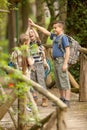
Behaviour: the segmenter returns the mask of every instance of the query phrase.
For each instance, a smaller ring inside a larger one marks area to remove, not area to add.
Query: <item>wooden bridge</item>
[[[66,130],[87,130],[87,102],[79,102],[79,95],[77,94],[72,93],[71,95],[71,99],[70,108],[68,108],[66,113],[65,117],[67,128]],[[52,106],[52,103],[49,99],[48,103],[48,107],[41,107],[40,105],[41,99],[40,95],[39,97],[40,97],[38,101],[38,107],[40,114],[41,118],[43,119],[49,115],[53,112],[55,111],[56,106]],[[0,122],[1,125],[5,128],[9,128],[9,130],[15,130],[14,126],[13,128],[13,123],[8,113],[4,116],[4,117]],[[56,125],[56,120],[54,119],[55,120],[49,123],[52,125],[51,129],[48,130],[57,130],[56,126],[55,123]],[[48,90],[49,91],[57,96],[58,96],[58,90],[57,88],[53,88]],[[30,117],[31,112],[27,111],[27,113]],[[15,103],[12,105],[15,107],[17,107],[17,104]]]
[[[9,102],[9,98],[6,98],[5,96],[5,101],[0,106],[0,129],[1,130],[6,130],[4,126],[4,129],[1,128],[2,125],[1,124],[3,124],[7,123],[8,125],[9,126],[13,124],[14,128],[13,127],[11,128],[10,126],[9,130],[86,130],[87,128],[87,88],[87,56],[82,53],[81,55],[80,66],[80,85],[72,84],[73,86],[77,86],[77,89],[78,87],[80,98],[79,96],[75,94],[71,96],[71,104],[70,108],[67,109],[67,107],[63,102],[59,100],[58,95],[58,89],[54,88],[53,89],[49,89],[48,91],[44,89],[38,84],[31,80],[30,80],[23,75],[19,75],[20,76],[14,78],[18,81],[25,82],[26,82],[27,86],[31,84],[34,88],[36,90],[40,93],[48,98],[49,102],[49,103],[48,107],[44,107],[38,106],[41,119],[40,118],[40,122],[43,124],[40,126],[36,125],[38,124],[32,124],[34,125],[30,127],[32,128],[25,128],[25,125],[21,123],[25,120],[20,116],[22,115],[26,116],[25,112],[26,106],[25,99],[18,98],[20,104],[18,109],[19,109],[21,113],[18,113],[18,118],[15,120],[12,114],[12,108],[11,108],[14,104],[14,103],[17,98],[15,91],[18,88],[13,88],[13,91],[9,94],[12,98]],[[17,73],[17,70],[14,70],[14,69],[7,66],[0,65],[0,68],[4,70],[9,73],[14,74],[15,72]],[[36,106],[35,107],[35,102],[32,101],[34,101],[33,98],[30,93],[28,93],[30,100],[35,108],[33,110],[32,108],[32,113],[34,113],[38,118],[38,110]],[[52,100],[57,106],[58,107],[53,107],[52,104]],[[4,95],[4,93],[0,88],[0,94]],[[27,115],[31,116],[30,115],[30,112],[27,111]],[[69,73],[70,79],[73,79],[71,75]],[[2,83],[0,81],[0,83],[2,87]],[[21,95],[24,96],[26,99],[26,96],[25,95]],[[8,115],[9,112],[10,118]],[[51,91],[51,93],[48,92]],[[29,124],[28,124],[29,126],[31,125]],[[74,80],[69,80],[72,81]],[[74,83],[73,81],[72,83]],[[54,91],[52,90],[54,89]],[[53,92],[53,96],[52,94]],[[18,73],[19,74],[19,71]],[[82,101],[84,102],[81,102]],[[20,124],[17,124],[18,123]]]

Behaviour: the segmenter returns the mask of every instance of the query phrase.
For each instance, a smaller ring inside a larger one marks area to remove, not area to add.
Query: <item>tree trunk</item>
[[[9,7],[10,13],[8,13],[8,27],[7,25],[8,32],[9,46],[9,52],[11,52],[13,47],[15,46],[15,40],[14,40],[16,36],[16,28],[15,24],[16,26],[15,19],[15,12],[14,8],[15,6],[14,2],[9,1],[11,0],[8,1],[12,3],[11,4]]]
[[[44,5],[43,0],[36,0],[36,20],[37,24],[44,27],[45,25],[45,18],[44,9]],[[43,44],[43,42],[44,34],[39,31],[38,31],[40,38]]]
[[[80,67],[80,101],[87,101],[87,56],[85,54],[81,53]]]
[[[60,11],[59,15],[59,19],[60,21],[64,21],[64,23],[67,17],[67,0],[60,0],[59,3],[59,13]]]
[[[25,0],[22,0],[21,14],[22,16],[22,32],[25,32],[28,26],[28,21],[29,13],[32,11],[29,11],[31,8],[29,4],[29,1],[27,0],[23,1]]]

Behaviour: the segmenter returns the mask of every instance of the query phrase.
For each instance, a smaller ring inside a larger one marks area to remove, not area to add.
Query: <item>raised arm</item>
[[[29,24],[30,25],[36,28],[45,34],[49,36],[50,36],[51,33],[46,29],[45,28],[40,26],[36,24],[30,19],[28,20]]]
[[[25,34],[29,35],[29,33],[31,26],[29,22],[28,23],[28,27],[25,33]]]
[[[29,35],[30,27],[28,27],[25,33],[25,34]]]

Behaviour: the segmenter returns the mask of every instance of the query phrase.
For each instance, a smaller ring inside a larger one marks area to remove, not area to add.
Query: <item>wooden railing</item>
[[[66,104],[65,104],[57,97],[45,89],[40,85],[32,80],[29,80],[26,76],[21,74],[21,76],[18,76],[17,79],[18,80],[22,82],[22,81],[27,83],[28,87],[31,84],[34,88],[36,90],[40,93],[45,96],[54,103],[55,103],[57,107],[55,108],[57,109],[45,118],[41,120],[40,119],[39,117],[39,122],[42,124],[41,126],[37,125],[37,124],[31,127],[30,130],[37,130],[39,128],[43,129],[42,128],[44,129],[42,130],[47,130],[48,127],[49,129],[50,130],[50,128],[51,130],[52,120],[57,120],[57,122],[56,126],[57,130],[65,130],[67,127],[65,119],[65,115],[67,111],[67,107]],[[0,121],[3,118],[6,113],[7,113],[14,102],[16,100],[17,96],[15,92],[15,88],[16,89],[15,87],[12,92],[11,91],[10,95],[12,98],[10,102],[9,101],[8,97],[7,99],[5,99],[4,105],[3,103],[0,107]],[[32,110],[35,115],[37,116],[38,116],[37,119],[38,119],[39,116],[37,115],[39,115],[38,112],[37,106],[35,106],[34,101],[32,95],[31,96],[28,92],[28,95],[34,106],[34,109]],[[0,68],[4,70],[9,73],[13,73],[14,74],[16,70],[8,66],[4,66],[0,65]],[[26,125],[21,124],[23,120],[24,119],[17,118],[21,120],[18,121],[20,122],[18,126],[18,130],[26,130],[28,129],[24,126]],[[23,117],[23,115],[26,116],[24,112],[25,111],[22,111],[22,115]],[[15,121],[13,122],[14,124],[16,128],[17,126],[15,125]],[[1,92],[0,93],[3,92],[1,88],[0,89]],[[25,105],[21,106],[24,107],[25,107]],[[26,102],[22,102],[22,104],[24,103]],[[46,124],[45,126],[44,128],[44,124]],[[22,110],[24,109],[22,107]],[[15,119],[13,118],[12,118],[13,120]]]

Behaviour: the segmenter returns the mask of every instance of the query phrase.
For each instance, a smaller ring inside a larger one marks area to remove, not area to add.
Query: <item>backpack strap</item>
[[[59,39],[58,41],[58,45],[59,49],[63,52],[64,55],[65,53],[65,51],[62,44],[62,39],[65,34],[62,34]]]

